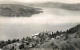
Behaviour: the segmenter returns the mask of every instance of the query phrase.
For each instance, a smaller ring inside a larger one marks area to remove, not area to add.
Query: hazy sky
[[[1,1],[14,1],[25,2],[25,3],[28,2],[43,2],[52,1],[61,2],[72,3],[79,3],[80,1],[80,0],[0,0]]]

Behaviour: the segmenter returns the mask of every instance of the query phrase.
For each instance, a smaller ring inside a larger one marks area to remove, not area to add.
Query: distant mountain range
[[[36,3],[38,4],[34,3],[36,4],[31,4],[31,6],[40,7],[44,7],[57,8],[64,9],[74,11],[80,11],[80,3],[72,3],[74,4],[65,3],[53,2],[49,2],[45,3]]]

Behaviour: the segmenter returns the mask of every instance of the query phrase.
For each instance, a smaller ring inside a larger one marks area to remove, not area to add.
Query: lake
[[[60,31],[65,31],[70,28],[76,25],[76,23],[80,23],[80,13],[79,15],[80,12],[78,11],[71,11],[62,9],[54,8],[50,8],[44,7],[46,8],[41,8],[43,9],[43,13],[33,15],[30,17],[0,17],[0,33],[1,37],[0,35],[0,40],[5,40],[17,38],[21,39],[22,38],[28,36],[30,36],[43,31],[51,31],[56,32],[57,30]]]
[[[31,48],[33,49],[29,49],[32,50],[54,50],[51,48]]]

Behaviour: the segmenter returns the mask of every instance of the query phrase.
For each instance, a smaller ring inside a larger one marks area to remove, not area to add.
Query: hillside
[[[3,50],[26,50],[27,49],[34,50],[32,49],[37,50],[48,50],[46,49],[55,50],[80,50],[80,43],[79,45],[80,41],[80,24],[76,26],[74,26],[74,27],[69,29],[69,30],[63,32],[61,31],[52,32],[52,31],[41,32],[30,37],[27,37],[20,40],[18,39],[9,40],[5,42],[6,41],[1,41],[0,44],[0,49],[2,46]]]
[[[37,8],[26,6],[18,4],[0,4],[0,16],[3,17],[1,16],[8,17],[30,17],[35,14],[41,13],[42,12],[40,8]]]

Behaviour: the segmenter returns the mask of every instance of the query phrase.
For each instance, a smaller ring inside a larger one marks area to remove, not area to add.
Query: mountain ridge
[[[46,2],[44,3],[39,3],[35,4],[37,3],[33,4],[29,4],[32,5],[34,7],[46,7],[55,8],[59,8],[68,10],[75,11],[80,11],[80,3],[71,3],[73,4],[67,3],[55,2]]]

